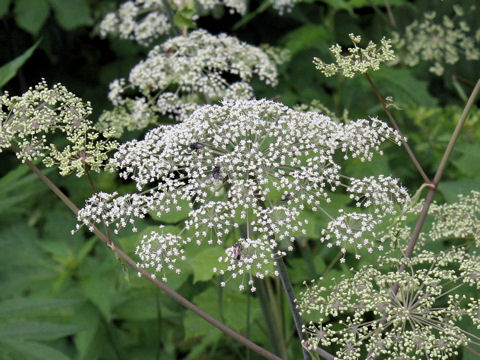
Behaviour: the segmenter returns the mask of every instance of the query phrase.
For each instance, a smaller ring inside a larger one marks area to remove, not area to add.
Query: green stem
[[[303,338],[302,327],[304,322],[300,314],[296,305],[295,300],[296,299],[292,284],[289,278],[287,270],[284,262],[282,257],[277,260],[277,269],[282,286],[287,298],[292,315],[295,325],[298,336],[302,344]],[[302,346],[303,356],[305,360],[310,360],[311,358],[307,350]]]
[[[436,173],[428,192],[423,206],[409,240],[404,256],[407,258],[411,257],[427,215],[434,196],[448,161],[450,155],[453,150],[456,141],[471,109],[480,90],[480,78],[476,84],[470,96],[447,146]],[[399,283],[397,282],[392,287],[392,292],[395,296],[399,290]],[[399,268],[398,272],[403,272],[406,268],[406,264],[402,264]],[[378,327],[374,334],[379,334],[381,327]],[[372,350],[367,355],[367,360],[371,358]],[[382,318],[382,323],[386,322],[386,318]]]
[[[461,130],[480,90],[480,78],[476,84],[467,102],[448,144],[435,175],[431,186],[427,194],[424,205],[422,209],[414,229],[410,237],[405,254],[406,258],[410,258],[419,236],[422,227],[425,221],[430,206],[433,200],[433,197],[438,187],[438,185],[442,177],[450,156],[452,152]],[[401,271],[405,270],[405,266],[401,266]]]
[[[392,125],[401,137],[401,141],[417,170],[422,177],[425,183],[431,184],[431,181],[426,174],[421,165],[415,156],[412,150],[408,144],[404,139],[405,139],[398,125],[390,111],[388,109],[385,102],[378,89],[373,82],[368,73],[364,73],[375,94],[377,98],[381,104],[389,119]]]
[[[268,293],[263,279],[254,278],[254,285],[256,289],[256,293],[258,297],[267,328],[267,335],[272,346],[274,353],[281,357],[281,358],[286,360],[287,356],[284,344],[285,342],[281,333],[279,324],[277,322],[273,312],[271,300],[268,295]]]

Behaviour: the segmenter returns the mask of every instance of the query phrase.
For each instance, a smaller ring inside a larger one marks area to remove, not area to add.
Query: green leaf
[[[47,0],[16,0],[15,3],[14,13],[16,22],[19,27],[33,35],[36,35],[40,30],[49,16],[50,8]]]
[[[291,282],[295,284],[299,284],[305,281],[311,280],[312,276],[311,271],[305,259],[301,258],[293,258],[288,260],[288,269],[289,275]],[[320,274],[326,269],[326,265],[321,255],[317,254],[313,259],[313,263],[315,267],[315,273]]]
[[[0,317],[12,317],[20,314],[25,317],[27,315],[42,315],[46,314],[52,315],[57,314],[64,309],[69,309],[83,301],[79,299],[67,299],[45,298],[16,298],[11,300],[7,300],[0,303]]]
[[[173,21],[174,25],[178,27],[179,28],[183,28],[192,29],[196,28],[196,25],[192,18],[196,13],[194,9],[191,9],[187,7],[185,7],[174,15]]]
[[[102,348],[102,343],[103,337],[99,335],[99,329],[101,321],[101,313],[97,310],[93,304],[85,303],[75,316],[73,320],[77,325],[83,325],[86,329],[75,334],[73,339],[78,350],[78,360],[94,360],[98,358]]]
[[[9,8],[11,1],[12,0],[4,0],[0,1],[0,18],[6,15],[9,9]]]
[[[66,1],[62,0],[48,0],[53,9],[55,13],[55,17],[57,21],[63,29],[67,30],[71,30],[81,26],[87,26],[92,24],[93,20],[90,14],[88,3],[86,0],[70,0]]]
[[[289,50],[292,57],[298,53],[306,50],[307,49],[325,49],[325,44],[331,37],[331,36],[325,27],[321,25],[307,24],[288,33],[281,41],[284,47]],[[311,64],[312,69],[315,67]]]
[[[230,284],[223,290],[222,314],[226,325],[238,331],[242,331],[245,327],[247,312],[247,294],[242,293],[236,289],[229,288]],[[201,336],[210,336],[221,333],[220,331],[192,312],[187,312],[184,319],[185,339]],[[214,287],[210,287],[205,291],[194,297],[193,302],[203,310],[218,319],[222,318],[220,312],[220,308],[218,300],[218,290]],[[260,314],[260,309],[257,301],[252,301],[250,305],[251,307],[251,321],[253,322],[255,317]]]
[[[43,322],[22,321],[20,322],[12,322],[0,323],[0,339],[11,338],[19,338],[29,340],[43,340],[45,341],[54,340],[74,334],[84,328],[76,325],[68,325]]]
[[[111,314],[112,302],[114,301],[115,291],[115,278],[114,273],[108,273],[106,274],[97,274],[89,277],[81,281],[81,286],[85,295],[90,300],[96,305],[105,317],[107,319],[111,319]]]
[[[478,178],[480,175],[480,145],[474,144],[463,143],[455,145],[455,150],[462,154],[459,158],[454,160],[453,163],[460,171],[468,177],[473,178]]]
[[[4,86],[10,80],[15,76],[18,70],[31,56],[41,41],[42,40],[38,40],[37,42],[28,49],[21,55],[8,63],[0,67],[0,88]]]
[[[458,195],[460,194],[467,195],[473,190],[479,191],[480,187],[480,180],[464,180],[462,181],[456,181],[440,182],[438,190],[444,196],[446,201],[450,203],[458,200]]]
[[[137,289],[137,292],[127,299],[116,306],[114,310],[115,318],[133,321],[138,321],[156,319],[159,317],[159,311],[158,294],[154,293],[139,293]]]
[[[213,278],[214,274],[212,269],[216,266],[218,266],[218,258],[225,255],[224,249],[217,247],[210,247],[198,253],[192,258],[188,258],[188,263],[192,266],[194,278],[192,283],[196,283],[200,281],[207,281]]]
[[[384,67],[373,73],[371,76],[375,84],[381,90],[383,97],[392,96],[395,103],[401,107],[405,106],[405,107],[417,105],[421,105],[425,107],[432,107],[436,105],[437,101],[428,91],[428,82],[417,80],[412,74],[412,72],[406,69],[401,69]]]
[[[32,359],[45,360],[69,360],[70,358],[61,352],[49,346],[33,342],[29,342],[21,341],[10,339],[0,339],[0,343],[9,347],[27,356]]]
[[[37,192],[35,189],[32,191],[27,191],[21,194],[7,197],[3,199],[0,199],[0,214],[14,207],[25,200],[31,198],[31,196]]]

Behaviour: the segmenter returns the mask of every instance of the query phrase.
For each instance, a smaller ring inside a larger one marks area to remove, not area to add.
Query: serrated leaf
[[[192,29],[196,28],[196,25],[194,21],[193,22],[193,17],[196,13],[196,11],[187,7],[186,7],[181,10],[176,12],[176,13],[173,18],[173,24],[179,28],[183,28]]]
[[[0,89],[13,78],[16,74],[18,70],[31,56],[41,41],[42,40],[38,40],[38,41],[24,52],[24,53],[8,63],[0,67]]]
[[[0,343],[9,347],[27,356],[31,359],[46,360],[69,360],[70,358],[61,352],[49,346],[33,342],[29,342],[16,340],[12,339],[0,339]]]
[[[19,27],[33,35],[36,35],[42,27],[47,19],[50,11],[50,7],[47,0],[16,0],[15,3],[14,13],[16,22]]]
[[[207,281],[213,278],[214,274],[213,269],[214,267],[218,266],[218,258],[225,255],[225,250],[217,246],[213,247],[210,247],[198,253],[193,257],[188,259],[188,263],[192,266],[194,278],[192,283],[196,283],[200,281]]]
[[[90,14],[89,6],[86,0],[71,0],[67,1],[61,0],[48,0],[53,9],[55,13],[55,17],[57,21],[63,29],[67,30],[71,30],[81,26],[87,26],[92,24],[93,20]]]

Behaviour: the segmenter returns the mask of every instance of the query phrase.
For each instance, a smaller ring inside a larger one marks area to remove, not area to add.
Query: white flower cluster
[[[184,0],[148,0],[129,0],[120,5],[117,11],[108,13],[100,23],[99,28],[101,37],[105,37],[109,35],[117,36],[122,39],[126,39],[133,40],[145,46],[150,45],[157,37],[170,33],[172,25],[167,14],[174,11],[184,9],[186,5]],[[222,6],[226,6],[232,13],[236,12],[242,15],[246,14],[248,6],[248,0],[195,0],[194,5],[196,14],[192,17],[194,21],[198,16],[198,14],[212,11],[215,7]],[[273,6],[281,15],[293,7],[297,0],[270,0]]]
[[[432,12],[426,13],[422,22],[416,20],[405,28],[405,33],[401,36],[395,32],[393,42],[400,55],[400,60],[410,66],[414,66],[421,61],[425,61],[433,63],[429,70],[433,73],[439,76],[443,74],[445,69],[446,64],[454,64],[458,62],[463,55],[466,60],[480,60],[480,29],[477,30],[475,34],[472,34],[472,30],[466,21],[462,20],[463,10],[460,6],[456,5],[452,7],[456,13],[454,17],[444,16],[440,22],[436,22],[436,13]]]
[[[141,261],[137,265],[143,268],[151,268],[156,273],[162,273],[162,281],[166,282],[167,280],[164,270],[165,266],[169,270],[174,271],[178,274],[182,271],[174,265],[179,261],[184,261],[186,258],[182,247],[185,243],[181,236],[168,233],[164,233],[163,229],[161,226],[160,229],[161,233],[154,231],[144,235],[142,238],[141,243],[136,249],[136,253],[139,257]]]
[[[110,34],[119,36],[122,39],[127,39],[134,40],[141,44],[146,45],[150,44],[154,39],[161,35],[167,34],[170,30],[172,25],[166,15],[166,10],[163,3],[168,0],[132,0],[124,3],[119,7],[118,11],[109,13],[105,17],[101,22],[99,26],[100,30],[100,36],[105,37]]]
[[[121,146],[111,161],[111,166],[119,171],[120,177],[135,181],[139,193],[116,196],[96,195],[89,200],[78,216],[79,221],[86,224],[103,222],[115,225],[115,231],[153,211],[159,216],[172,211],[184,211],[189,213],[184,225],[186,242],[194,241],[199,245],[221,246],[227,249],[216,270],[220,274],[231,273],[233,278],[246,274],[260,278],[273,273],[276,259],[292,249],[295,237],[304,234],[308,221],[301,218],[303,210],[326,212],[322,206],[331,201],[329,192],[345,186],[361,208],[370,208],[373,215],[353,212],[345,220],[343,212],[337,219],[329,215],[334,225],[340,222],[346,235],[337,239],[335,231],[330,240],[342,247],[352,244],[357,248],[375,248],[375,239],[365,237],[382,218],[382,213],[393,213],[396,201],[403,207],[408,200],[408,195],[394,180],[387,177],[356,179],[349,179],[341,174],[341,166],[333,161],[338,151],[346,157],[357,157],[365,161],[369,159],[382,143],[389,139],[399,144],[400,136],[377,119],[361,120],[344,125],[316,112],[298,112],[278,103],[266,100],[224,100],[222,105],[206,105],[198,109],[182,123],[159,127],[149,132],[143,141],[133,140]],[[161,242],[171,247],[179,246],[178,239],[163,236]],[[163,262],[163,254],[148,258],[151,267],[153,261]],[[348,179],[347,185],[341,179]]]
[[[186,36],[175,37],[153,48],[146,59],[135,66],[131,71],[128,81],[121,79],[111,82],[109,98],[117,107],[114,111],[104,113],[100,119],[101,126],[114,128],[120,136],[124,128],[131,130],[144,128],[148,125],[157,123],[159,116],[167,115],[178,120],[183,120],[202,104],[215,102],[224,97],[250,99],[254,91],[248,83],[255,74],[268,85],[277,85],[277,70],[274,62],[262,49],[247,44],[225,34],[212,35],[203,30],[197,30]],[[135,100],[124,95],[129,89],[141,94]],[[236,76],[239,82],[231,84],[227,81],[226,76]]]
[[[328,288],[315,284],[308,287],[299,298],[299,306],[304,316],[316,319],[303,327],[307,338],[303,345],[312,350],[318,347],[330,347],[334,350],[335,358],[346,360],[375,359],[446,360],[456,358],[459,353],[458,348],[472,344],[479,345],[478,336],[469,332],[471,328],[464,319],[469,318],[480,330],[480,310],[478,296],[470,297],[466,294],[477,294],[480,287],[480,258],[475,254],[468,254],[462,248],[436,254],[425,250],[411,259],[393,257],[381,258],[378,265],[363,267],[357,270],[351,278],[341,277]],[[406,270],[402,272],[397,271],[400,265],[406,265]]]

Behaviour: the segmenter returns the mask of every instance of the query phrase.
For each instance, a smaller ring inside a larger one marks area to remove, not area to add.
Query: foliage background
[[[257,357],[184,309],[119,263],[102,244],[85,231],[70,235],[76,220],[44,185],[9,153],[0,153],[0,359],[236,359]],[[245,18],[220,10],[199,20],[197,25],[213,33],[228,32],[251,44],[266,43],[291,50],[291,60],[282,66],[279,85],[272,89],[255,82],[257,97],[275,98],[291,106],[317,100],[341,117],[347,108],[349,118],[373,116],[386,117],[364,78],[326,78],[311,65],[314,55],[328,60],[328,47],[335,42],[349,46],[348,34],[352,32],[375,42],[393,30],[387,19],[383,0],[307,0],[297,4],[291,12],[281,16],[262,2],[250,1],[250,12]],[[132,66],[145,56],[147,50],[129,41],[99,39],[95,25],[109,11],[117,7],[120,1],[104,0],[2,0],[0,4],[0,64],[6,64],[39,42],[31,56],[3,88],[16,96],[44,78],[51,84],[60,82],[79,96],[92,102],[95,120],[103,109],[111,108],[106,96],[110,80],[127,75]],[[479,62],[460,61],[440,78],[428,72],[429,65],[386,67],[371,75],[384,96],[392,96],[401,111],[395,110],[395,115],[428,174],[433,174],[463,105],[462,90],[468,94],[480,73]],[[271,348],[257,297],[231,289],[222,289],[208,270],[219,254],[199,247],[197,256],[189,260],[181,276],[169,281],[170,286],[211,314],[266,348]],[[336,262],[338,250],[322,247],[317,240],[326,219],[312,212],[307,238],[298,239],[297,249],[287,260],[290,275],[298,290],[302,281],[324,275],[327,280],[346,272],[352,266],[376,262],[364,256],[360,264],[353,262],[341,265]],[[479,111],[474,109],[440,187],[438,201],[453,201],[457,194],[480,188]],[[371,164],[360,166],[353,161],[348,164],[348,171],[355,176],[388,173],[400,178],[413,194],[422,183],[405,152],[393,147],[385,148],[386,156],[375,158]],[[391,0],[399,31],[428,11],[435,10],[440,14],[450,14],[454,3],[472,10],[476,1]],[[275,280],[269,283],[281,323],[289,358],[295,359],[301,356],[286,303]],[[91,192],[86,180],[73,177],[62,178],[50,170],[44,170],[80,207]],[[94,178],[98,188],[110,192],[131,186],[112,175],[104,174]],[[132,254],[142,231],[136,235],[122,234],[117,239],[127,252]],[[471,28],[476,29],[480,26],[479,8],[466,15]],[[173,228],[182,219],[183,214],[173,214],[160,220]],[[349,206],[349,198],[340,194],[331,207],[337,208]],[[464,351],[458,359],[473,359],[472,354]],[[151,218],[143,222],[143,231],[153,224]],[[128,134],[124,139],[143,136],[140,132]]]

